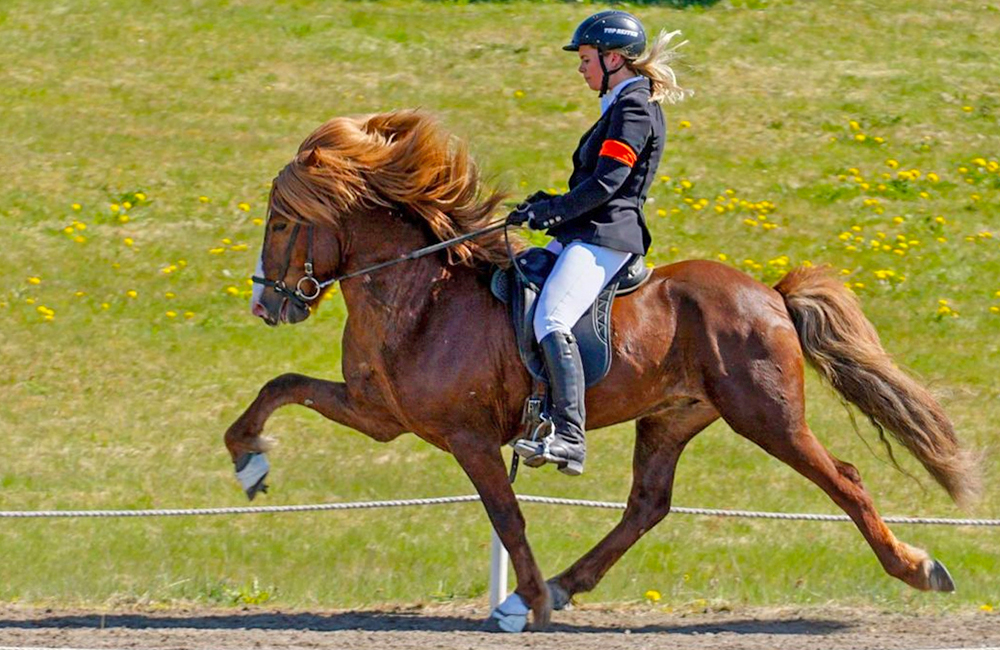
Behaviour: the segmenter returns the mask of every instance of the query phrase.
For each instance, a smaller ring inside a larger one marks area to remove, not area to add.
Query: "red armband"
[[[599,155],[609,157],[622,163],[629,167],[633,167],[637,159],[637,155],[633,149],[626,143],[616,140],[609,139],[604,141],[601,149]]]

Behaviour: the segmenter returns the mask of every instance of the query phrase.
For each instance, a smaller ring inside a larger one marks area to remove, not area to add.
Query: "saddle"
[[[490,280],[493,295],[508,306],[521,359],[535,381],[547,383],[543,360],[536,341],[533,324],[537,298],[558,257],[555,253],[543,248],[531,248],[517,256],[513,266],[507,269],[497,269]],[[582,359],[587,388],[600,381],[608,372],[611,362],[610,336],[611,332],[611,311],[614,297],[633,292],[649,279],[651,272],[641,255],[633,255],[604,288],[594,303],[573,327],[573,334],[577,341]]]

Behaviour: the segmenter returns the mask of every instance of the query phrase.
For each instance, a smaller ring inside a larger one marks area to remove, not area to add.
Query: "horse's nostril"
[[[267,316],[267,312],[264,306],[259,302],[255,302],[252,306],[252,315],[263,318]]]

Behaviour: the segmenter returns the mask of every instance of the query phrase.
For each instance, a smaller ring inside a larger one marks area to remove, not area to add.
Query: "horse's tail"
[[[919,460],[935,480],[960,504],[972,501],[980,492],[979,463],[975,455],[961,448],[949,418],[929,391],[897,367],[883,348],[875,328],[863,313],[855,296],[837,279],[824,269],[799,267],[786,274],[774,287],[782,296],[797,331],[806,359],[843,396],[862,410],[877,427],[886,429]]]

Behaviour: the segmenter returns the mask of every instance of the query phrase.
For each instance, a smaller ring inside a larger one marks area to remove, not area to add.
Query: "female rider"
[[[668,42],[680,32],[661,33],[644,57],[645,31],[639,20],[626,12],[609,10],[598,13],[581,22],[565,50],[579,52],[579,71],[590,88],[600,94],[601,117],[583,136],[572,158],[574,167],[566,194],[553,196],[541,191],[530,196],[509,216],[509,222],[543,230],[556,239],[548,247],[560,256],[537,301],[534,327],[547,371],[554,432],[539,443],[523,441],[515,449],[533,466],[553,461],[566,475],[581,475],[585,456],[585,381],[581,357],[571,329],[632,254],[645,255],[651,240],[642,209],[664,147],[664,118],[660,102],[675,103],[691,93],[679,87],[669,64],[676,54]]]

